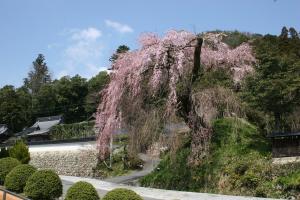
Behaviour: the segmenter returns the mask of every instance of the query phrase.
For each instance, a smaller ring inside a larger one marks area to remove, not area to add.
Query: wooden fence
[[[30,199],[23,197],[21,197],[21,196],[14,193],[1,188],[0,189],[0,200],[30,200]]]

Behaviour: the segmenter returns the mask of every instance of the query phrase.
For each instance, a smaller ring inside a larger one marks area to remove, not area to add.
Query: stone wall
[[[93,168],[95,168],[97,164],[97,153],[96,149],[88,149],[82,150],[55,151],[48,151],[30,152],[31,158],[30,164],[34,166],[39,169],[52,169],[56,171],[60,175],[72,176],[89,177],[93,177]]]

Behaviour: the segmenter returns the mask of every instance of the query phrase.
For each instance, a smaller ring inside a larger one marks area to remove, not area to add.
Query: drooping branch
[[[223,66],[229,66],[231,71],[236,72],[233,74],[234,80],[238,80],[251,70],[251,64],[253,60],[251,49],[248,44],[243,44],[235,49],[231,49],[214,35],[210,38],[211,42],[207,42],[207,38],[202,38],[186,31],[177,31],[171,30],[165,36],[161,38],[154,34],[145,34],[140,38],[141,48],[137,50],[125,53],[119,56],[112,66],[111,80],[109,85],[103,92],[101,97],[102,101],[98,108],[96,123],[96,127],[99,134],[98,139],[98,146],[102,160],[108,152],[108,144],[112,134],[118,132],[116,129],[120,128],[121,124],[126,126],[124,120],[129,113],[137,116],[137,112],[141,112],[144,103],[143,95],[152,98],[161,98],[159,95],[160,91],[166,92],[163,97],[164,101],[161,113],[169,117],[169,113],[174,114],[178,111],[182,113],[187,123],[189,123],[189,115],[192,109],[191,100],[191,91],[193,83],[198,79],[202,69],[201,67],[210,68]],[[124,113],[121,107],[124,101],[125,96],[130,105],[126,106],[136,108]],[[183,97],[177,89],[182,80],[186,81],[183,87],[184,91]],[[215,49],[209,46],[213,42]]]

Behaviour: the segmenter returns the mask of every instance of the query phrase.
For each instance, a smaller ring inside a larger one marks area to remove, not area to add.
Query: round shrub
[[[76,183],[68,189],[67,194],[65,200],[100,200],[100,198],[95,188],[91,184],[86,182],[81,181]]]
[[[5,178],[10,171],[17,166],[21,164],[18,160],[13,158],[7,157],[8,158],[4,158],[0,159],[0,183],[2,186],[3,182],[4,184]]]
[[[21,162],[23,164],[28,164],[30,160],[30,155],[28,146],[21,140],[18,140],[15,145],[9,150],[9,153],[10,157],[15,158]]]
[[[104,196],[103,200],[144,200],[139,195],[134,192],[134,191],[122,188],[117,188],[119,189],[115,189],[109,192]]]
[[[17,166],[9,172],[5,179],[4,186],[9,190],[19,193],[23,192],[23,188],[24,188],[28,179],[36,170],[33,166],[27,164],[23,164]]]
[[[36,171],[28,180],[24,189],[25,195],[32,199],[33,200],[51,200],[60,197],[62,194],[62,183],[59,177],[54,171],[50,170],[39,170],[41,171]]]

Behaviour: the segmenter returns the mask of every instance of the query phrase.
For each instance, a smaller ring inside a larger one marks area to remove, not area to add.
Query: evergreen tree
[[[0,123],[7,124],[10,129],[15,132],[22,130],[22,129],[28,122],[30,117],[28,112],[28,108],[26,102],[28,102],[28,96],[20,90],[17,92],[13,86],[4,86],[4,87],[0,89]]]
[[[32,94],[37,94],[43,84],[45,84],[51,82],[51,76],[47,65],[45,62],[45,58],[43,54],[39,54],[35,61],[33,63],[33,69],[28,73],[28,77],[24,79],[24,85],[31,90]]]
[[[124,45],[120,45],[117,49],[115,53],[111,56],[109,60],[112,62],[113,62],[118,59],[119,54],[125,53],[129,51],[130,49],[128,46]]]
[[[291,27],[289,30],[290,35],[292,39],[299,39],[299,36],[296,30],[294,29],[296,28]]]
[[[255,42],[256,57],[259,62],[254,75],[249,77],[246,82],[246,99],[254,108],[258,108],[263,111],[268,112],[273,114],[275,122],[275,127],[276,131],[282,130],[282,117],[291,112],[295,108],[300,105],[300,56],[299,52],[300,40],[299,38],[286,38],[284,34],[279,37],[275,36],[267,35]]]
[[[288,34],[289,32],[287,28],[287,27],[284,26],[281,31],[280,37],[283,38],[288,38]]]
[[[100,93],[103,88],[108,84],[109,80],[109,76],[106,71],[102,71],[96,76],[91,78],[88,82],[88,94],[86,97],[86,102],[85,109],[88,114],[89,115],[90,115],[97,111],[96,110],[100,102]]]

